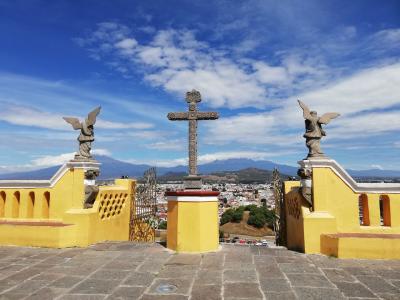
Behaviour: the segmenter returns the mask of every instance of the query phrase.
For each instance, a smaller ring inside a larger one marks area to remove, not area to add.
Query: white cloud
[[[0,120],[11,124],[25,126],[31,126],[55,130],[70,130],[71,126],[63,120],[61,114],[51,113],[34,108],[25,106],[6,103],[1,103],[3,108],[0,112]],[[99,119],[96,123],[96,128],[109,129],[148,129],[153,127],[153,124],[144,122],[133,122],[125,123],[108,121]],[[78,118],[83,120],[84,116]]]
[[[182,150],[186,148],[187,146],[187,141],[186,141],[182,139],[174,139],[172,140],[164,141],[160,141],[146,145],[147,148],[157,150],[163,150],[161,151],[170,150]]]
[[[372,163],[371,168],[376,169],[383,170],[384,169],[381,165],[377,164],[373,164]]]
[[[31,163],[32,167],[37,168],[42,168],[54,166],[61,165],[69,161],[74,158],[75,153],[63,153],[65,154],[55,155],[56,156],[49,155],[40,157],[32,160]]]

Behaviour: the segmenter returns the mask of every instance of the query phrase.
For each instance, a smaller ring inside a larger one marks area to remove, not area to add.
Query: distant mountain
[[[229,159],[225,160],[217,160],[213,162],[201,165],[198,168],[200,174],[210,174],[220,172],[225,172],[243,170],[251,168],[261,170],[267,170],[272,171],[275,167],[279,170],[281,174],[285,174],[291,176],[295,176],[297,172],[297,167],[279,164],[264,160],[258,161],[247,159]],[[106,156],[96,156],[96,158],[101,164],[101,173],[99,179],[105,179],[120,178],[122,175],[132,177],[141,177],[146,170],[152,166],[145,164],[134,164],[117,160]],[[55,173],[60,166],[56,166],[27,172],[0,174],[0,180],[8,179],[12,180],[21,179],[50,179]],[[369,170],[349,170],[350,175],[357,177],[395,177],[400,178],[400,171],[383,170],[375,169]],[[157,168],[157,175],[161,176],[168,173],[172,174],[177,173],[181,175],[187,172],[187,166],[177,166],[175,167],[161,167]]]

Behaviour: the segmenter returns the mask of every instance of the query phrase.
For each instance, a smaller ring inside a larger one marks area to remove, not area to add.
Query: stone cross
[[[168,119],[172,121],[189,121],[189,175],[185,183],[185,188],[201,188],[201,179],[197,175],[197,120],[214,120],[219,118],[218,112],[199,112],[197,109],[197,103],[201,101],[201,95],[199,91],[193,90],[186,93],[186,100],[189,106],[189,112],[173,112],[168,114]]]

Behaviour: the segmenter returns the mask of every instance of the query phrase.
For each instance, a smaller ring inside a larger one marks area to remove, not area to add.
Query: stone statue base
[[[74,159],[70,160],[70,162],[91,162],[98,163],[98,161],[91,157],[89,158],[84,157],[77,155],[75,155]]]
[[[202,178],[199,176],[191,175],[184,177],[184,189],[201,189],[202,187]]]

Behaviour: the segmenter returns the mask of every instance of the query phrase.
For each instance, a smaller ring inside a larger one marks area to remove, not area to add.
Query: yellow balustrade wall
[[[300,193],[300,182],[285,182],[285,199],[287,234],[287,242],[288,248],[302,251],[306,253],[321,253],[338,257],[369,258],[400,258],[400,184],[358,184],[334,161],[330,160],[324,164],[321,160],[316,164],[308,164],[312,171],[313,210]]]
[[[27,181],[30,186],[24,186],[24,182],[14,181],[0,182],[0,245],[9,245],[51,247],[66,247],[79,246],[83,247],[101,241],[129,241],[130,204],[134,202],[135,188],[135,181],[127,179],[116,179],[114,185],[108,186],[100,186],[96,200],[92,208],[83,209],[84,195],[84,176],[85,168],[76,167],[72,165],[67,167],[54,182],[45,187],[35,187],[35,181]],[[39,186],[44,185],[43,181],[37,181]]]

